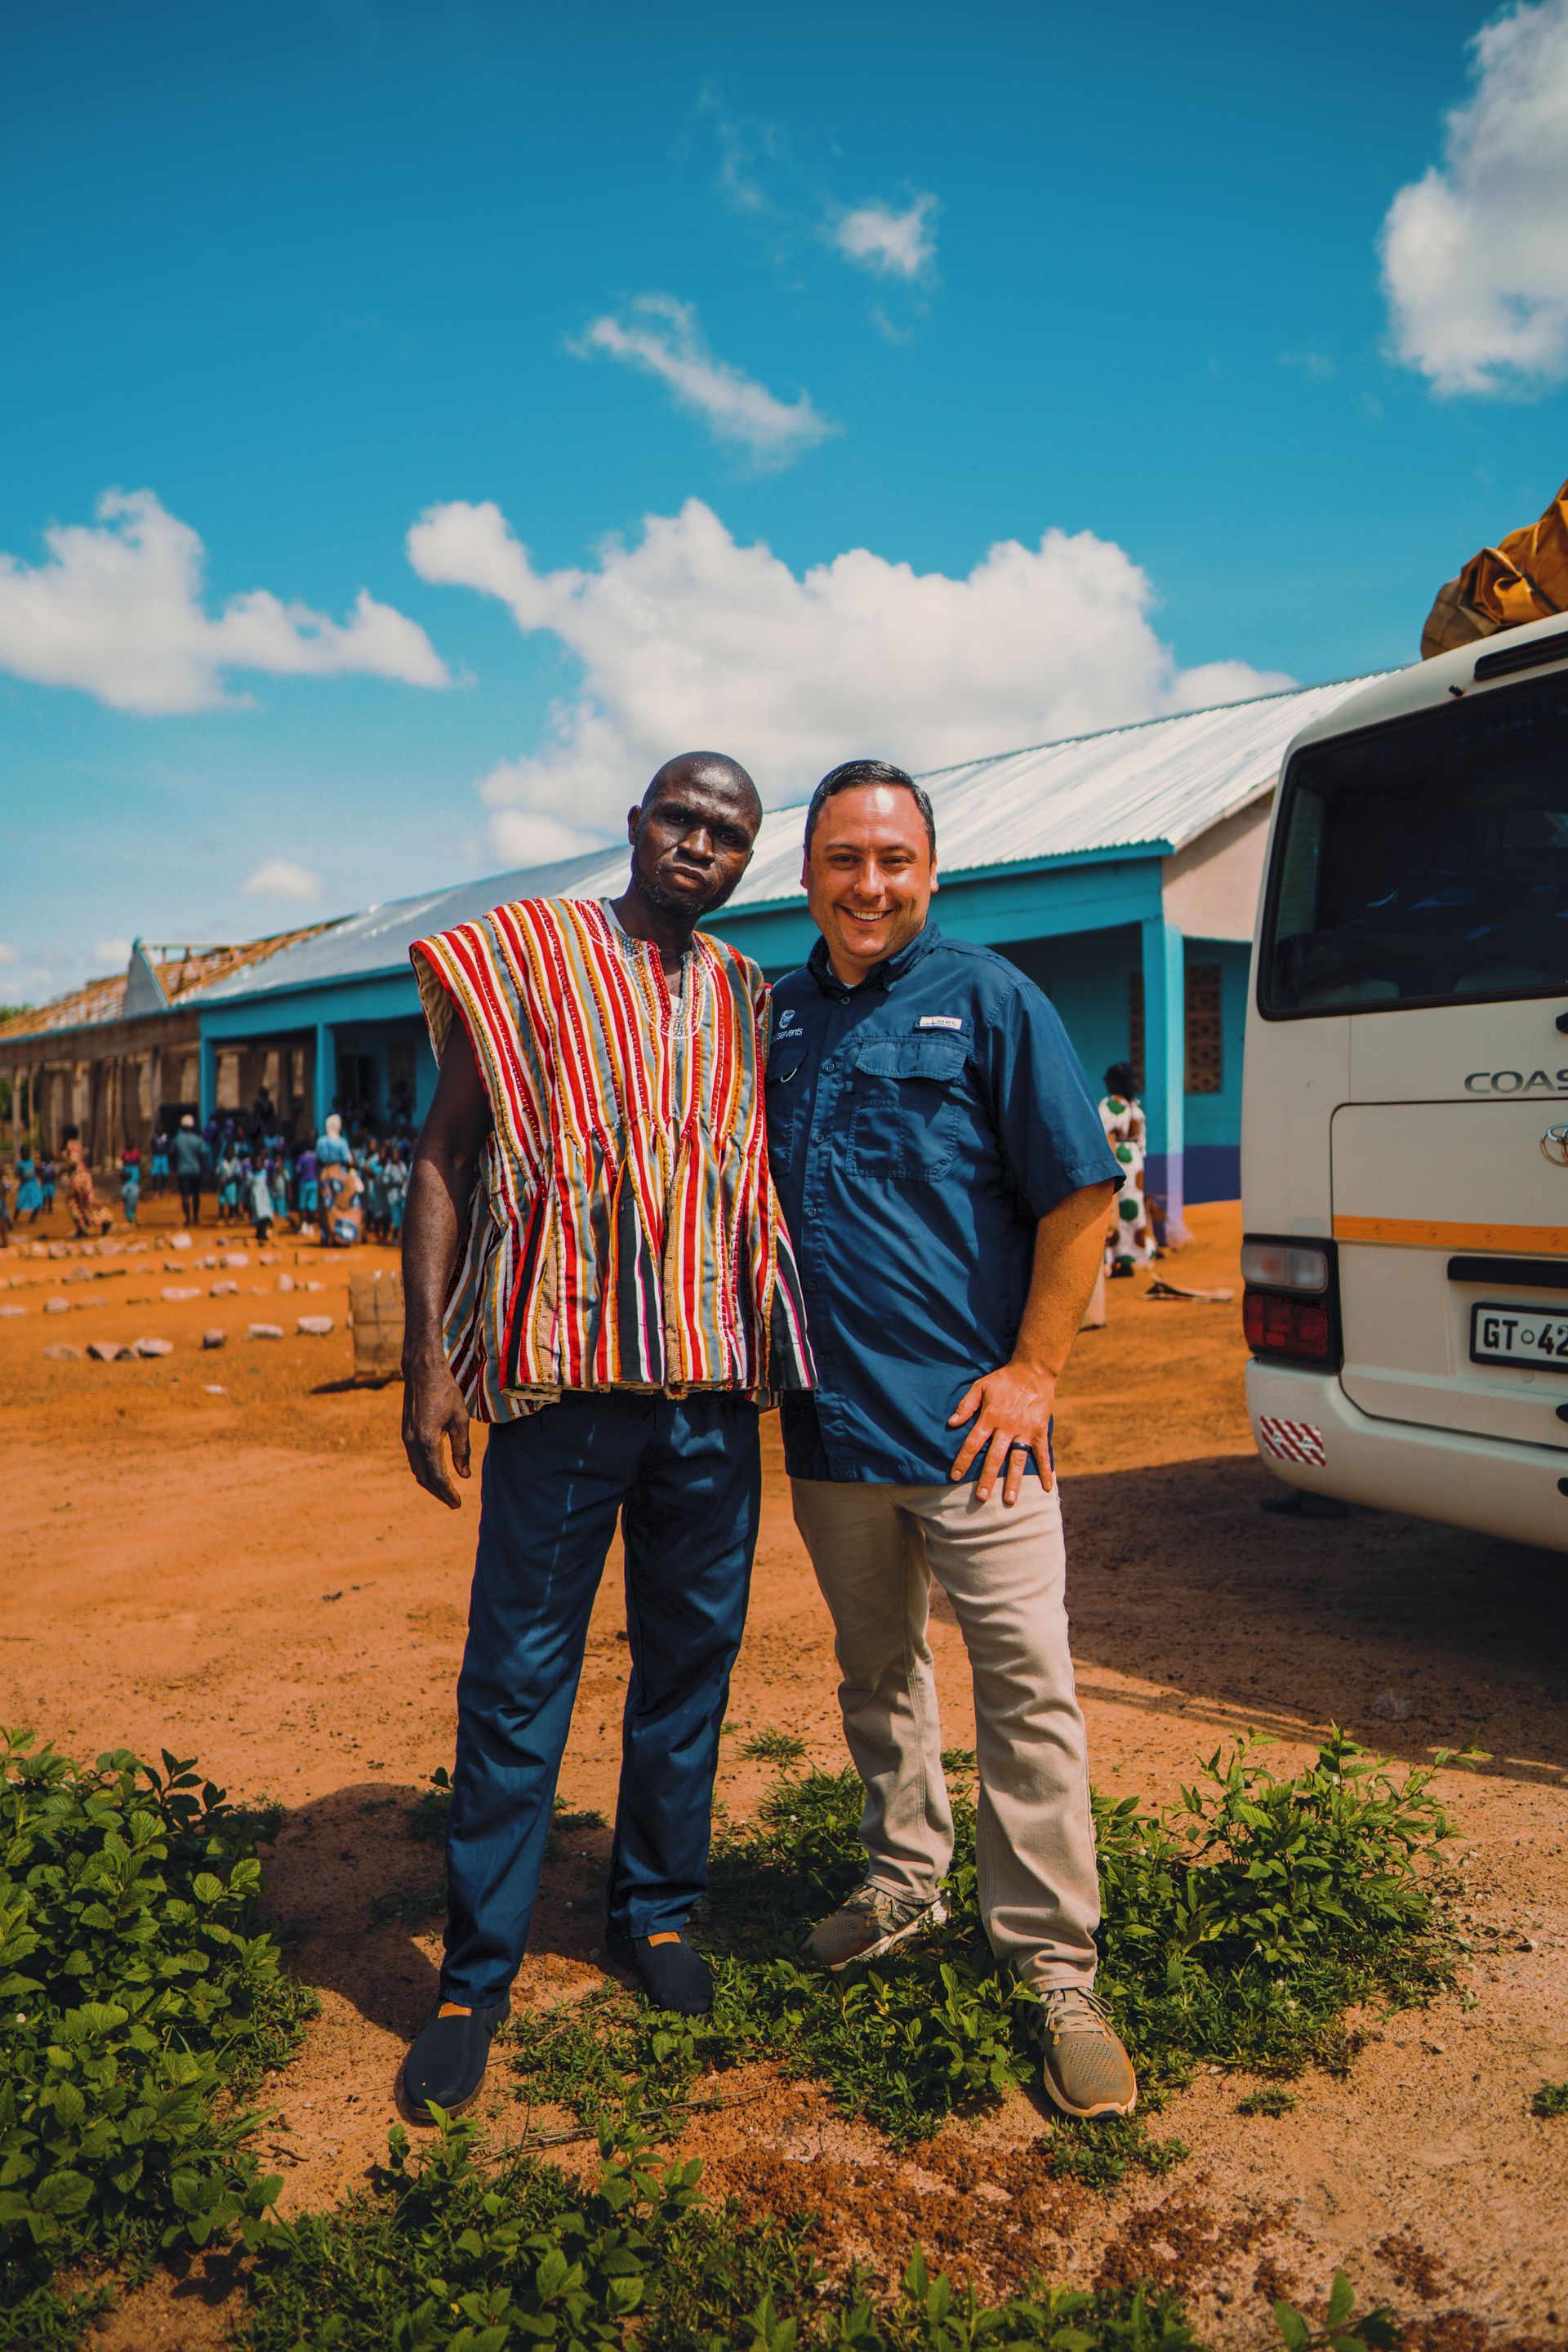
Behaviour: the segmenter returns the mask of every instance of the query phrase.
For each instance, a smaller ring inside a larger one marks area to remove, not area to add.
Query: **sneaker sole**
[[[868,1947],[834,1962],[816,1962],[832,1973],[840,1973],[851,1967],[866,1964],[879,1958],[928,1927],[945,1924],[948,1915],[945,1904],[939,1898],[906,1926]]]
[[[1074,2120],[1092,2120],[1130,2116],[1136,2110],[1138,2095],[1136,2087],[1131,2099],[1125,2102],[1104,2101],[1087,2106],[1071,2105],[1057,2087],[1047,2068],[1042,2067],[1042,2086],[1052,2104],[1061,2114]]]

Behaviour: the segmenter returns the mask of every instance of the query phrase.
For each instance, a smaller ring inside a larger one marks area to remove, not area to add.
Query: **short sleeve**
[[[1017,1192],[1036,1217],[1042,1218],[1074,1191],[1118,1180],[1120,1172],[1079,1060],[1054,1006],[1038,988],[1020,975],[978,1027],[983,1040],[991,1107],[1002,1154]]]

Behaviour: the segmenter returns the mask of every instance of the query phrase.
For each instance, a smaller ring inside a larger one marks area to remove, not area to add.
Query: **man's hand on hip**
[[[460,1496],[447,1468],[443,1440],[449,1444],[452,1469],[465,1482],[470,1475],[469,1416],[456,1381],[444,1358],[405,1368],[402,1436],[410,1466],[419,1486],[453,1509],[460,1508]]]
[[[1034,1365],[1015,1360],[973,1381],[948,1422],[952,1428],[973,1418],[949,1474],[955,1482],[963,1478],[983,1451],[985,1454],[975,1486],[977,1500],[987,1502],[1005,1465],[1003,1501],[1006,1506],[1017,1502],[1031,1452],[1044,1489],[1052,1488],[1049,1435],[1057,1383],[1055,1376]]]

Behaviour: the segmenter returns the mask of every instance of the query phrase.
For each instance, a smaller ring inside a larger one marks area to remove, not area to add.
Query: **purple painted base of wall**
[[[1182,1155],[1150,1152],[1146,1158],[1144,1178],[1146,1194],[1163,1202],[1164,1214],[1164,1238],[1175,1245],[1191,1238],[1183,1217],[1185,1202],[1184,1171]]]
[[[1187,1204],[1240,1198],[1239,1144],[1188,1145],[1184,1156],[1184,1198]]]

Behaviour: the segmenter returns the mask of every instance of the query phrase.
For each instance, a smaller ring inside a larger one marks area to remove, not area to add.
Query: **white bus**
[[[1242,1155],[1248,1412],[1263,1462],[1288,1486],[1568,1551],[1568,619],[1522,627],[1380,680],[1302,731],[1287,752],[1270,833],[1247,1030]]]

